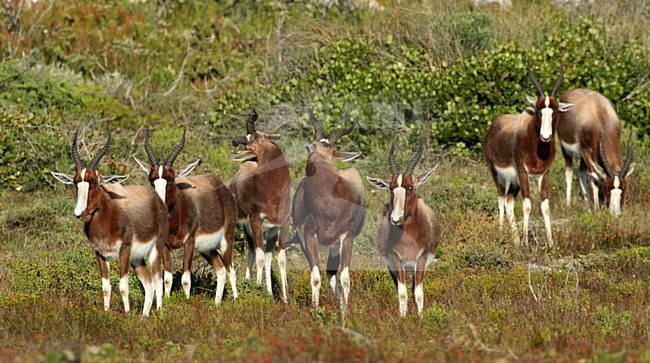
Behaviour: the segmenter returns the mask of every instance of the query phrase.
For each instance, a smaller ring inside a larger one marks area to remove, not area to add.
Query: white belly
[[[518,182],[518,177],[516,169],[514,166],[503,168],[496,166],[495,165],[495,169],[497,173],[497,180],[501,186],[505,187],[507,183],[513,186],[518,185],[519,181]]]
[[[225,251],[227,243],[224,238],[225,232],[223,228],[212,234],[205,234],[197,235],[195,239],[195,251],[204,254],[209,254],[216,249],[220,249],[221,254]]]
[[[153,238],[152,240],[148,241],[142,241],[134,240],[131,247],[131,254],[130,259],[132,263],[137,261],[146,260],[150,255],[152,250],[155,245],[157,238]]]
[[[119,252],[121,248],[122,242],[121,240],[117,240],[110,250],[104,251],[97,249],[94,250],[97,252],[103,257],[107,260],[111,260],[118,259],[119,257]]]
[[[582,155],[580,145],[579,143],[571,144],[566,143],[562,141],[561,142],[562,148],[565,153],[573,158],[581,158]]]

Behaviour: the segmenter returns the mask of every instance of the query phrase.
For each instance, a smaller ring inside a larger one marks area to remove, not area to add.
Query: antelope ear
[[[74,176],[72,175],[60,173],[52,172],[50,173],[60,182],[66,184],[74,184]]]
[[[342,152],[336,151],[334,155],[334,160],[341,161],[345,162],[350,161],[362,155],[362,152]]]
[[[108,176],[103,178],[101,184],[119,184],[123,182],[129,178],[129,175],[115,175],[111,176]]]
[[[368,177],[366,175],[366,180],[373,186],[376,188],[381,189],[389,189],[390,187],[390,185],[385,181],[381,179]]]
[[[570,110],[574,105],[570,103],[568,103],[560,102],[559,104],[558,111],[561,112],[565,112]]]
[[[148,165],[137,158],[138,157],[133,156],[133,157],[136,162],[140,167],[145,174],[146,175],[148,176],[151,169],[151,166]]]
[[[421,185],[427,182],[430,177],[437,168],[439,166],[437,165],[423,175],[418,178],[417,179],[416,186],[415,184],[416,189]]]
[[[195,168],[200,162],[200,159],[193,163],[181,169],[179,173],[178,172],[178,176],[185,176],[192,172]]]
[[[529,103],[532,104],[533,108],[536,106],[537,98],[532,97],[528,95],[526,95],[526,98]]]
[[[279,134],[268,134],[267,136],[270,141],[272,142],[276,142],[280,140],[282,136]]]
[[[528,107],[523,111],[529,115],[533,116],[535,113],[535,109],[532,107]]]
[[[246,161],[252,159],[254,159],[257,155],[253,152],[249,150],[241,150],[243,151],[238,151],[234,154],[230,156],[230,159],[234,161]]]
[[[599,177],[603,180],[606,180],[606,176],[603,169],[596,163],[592,160],[590,160],[591,163]],[[595,184],[598,184],[598,180],[594,181]]]
[[[629,169],[627,173],[625,173],[627,174],[621,177],[626,178],[627,178],[633,173],[635,165],[635,163],[631,163],[629,167]]]

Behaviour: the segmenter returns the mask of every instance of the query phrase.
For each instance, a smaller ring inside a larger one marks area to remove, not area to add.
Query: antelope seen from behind
[[[589,198],[588,184],[591,185],[593,205],[595,209],[599,209],[599,180],[603,180],[605,202],[612,214],[619,215],[625,200],[625,192],[627,185],[627,179],[635,169],[632,160],[632,144],[628,142],[627,158],[623,164],[620,147],[621,124],[611,102],[599,93],[584,89],[576,89],[564,92],[559,99],[574,105],[572,110],[561,115],[558,127],[558,132],[566,165],[566,197],[567,205],[571,204],[572,160],[576,157],[580,158],[579,178],[584,200],[588,202]]]
[[[271,274],[272,251],[277,243],[279,249],[278,258],[278,264],[280,269],[283,301],[287,302],[286,253],[285,246],[290,228],[290,187],[291,179],[287,163],[281,150],[275,143],[281,136],[266,133],[256,130],[255,123],[258,118],[257,114],[253,109],[253,113],[247,120],[246,125],[247,135],[235,138],[232,142],[234,146],[244,145],[245,149],[234,154],[230,159],[243,162],[230,184],[230,188],[236,199],[238,219],[243,222],[245,234],[248,244],[248,267],[246,273],[246,279],[250,278],[254,261],[257,268],[257,283],[262,284],[262,271],[266,268],[266,285],[268,292],[272,295]],[[269,228],[266,244],[263,235],[263,228]]]
[[[172,283],[172,271],[171,250],[183,248],[182,284],[186,297],[189,298],[191,286],[191,266],[195,251],[202,255],[215,270],[217,278],[217,290],[215,296],[215,305],[222,301],[226,277],[228,273],[234,298],[237,298],[236,276],[232,261],[232,250],[236,218],[234,197],[218,177],[211,175],[187,176],[198,165],[199,160],[181,169],[174,168],[173,163],[184,147],[185,141],[185,130],[179,144],[174,147],[165,161],[160,163],[150,143],[148,129],[145,139],[145,149],[151,166],[133,157],[147,175],[160,200],[164,202],[169,214],[169,236],[164,249],[164,283],[166,296],[170,294]]]
[[[51,172],[53,176],[62,183],[75,185],[77,192],[77,201],[74,211],[76,217],[84,223],[84,231],[89,241],[93,244],[96,258],[101,272],[103,300],[104,309],[109,311],[111,292],[109,260],[119,259],[119,289],[126,313],[130,310],[128,277],[129,265],[133,267],[138,278],[143,286],[145,294],[143,316],[149,316],[155,291],[157,308],[161,308],[163,291],[161,273],[161,254],[168,237],[168,228],[167,211],[164,204],[150,187],[136,186],[122,186],[118,184],[126,180],[129,176],[113,176],[103,177],[97,169],[99,161],[108,152],[111,140],[110,135],[105,145],[95,156],[88,165],[84,164],[77,149],[78,130],[72,142],[72,154],[76,171],[75,175],[71,175]],[[145,261],[150,262],[152,273],[148,268]]]
[[[523,222],[524,244],[528,245],[528,227],[531,208],[529,178],[534,178],[538,181],[541,203],[541,210],[543,215],[547,239],[549,247],[553,247],[548,196],[550,168],[556,153],[554,133],[557,128],[560,113],[568,111],[573,105],[569,103],[560,102],[555,98],[555,94],[563,79],[563,66],[550,95],[545,95],[539,83],[528,66],[528,75],[536,90],[537,98],[526,96],[532,107],[519,114],[500,115],[495,118],[489,128],[485,137],[483,147],[488,165],[498,192],[499,223],[503,223],[504,209],[513,230],[516,232],[514,209],[515,198],[521,190],[523,201]]]
[[[439,229],[437,220],[434,212],[417,194],[417,188],[426,182],[435,170],[437,166],[433,168],[417,179],[413,177],[413,172],[422,154],[422,142],[404,172],[400,172],[395,163],[395,151],[396,141],[393,139],[388,158],[391,175],[390,182],[375,178],[366,177],[369,183],[378,189],[389,189],[391,197],[387,213],[381,222],[377,231],[376,242],[380,255],[386,264],[398,291],[399,311],[401,316],[406,316],[408,303],[405,276],[407,272],[413,272],[413,282],[412,289],[416,304],[417,314],[422,316],[424,300],[424,295],[422,283],[426,268],[434,259],[436,247],[439,241]]]
[[[324,137],[321,124],[310,113],[310,121],[315,131],[315,139],[306,146],[309,154],[306,169],[306,177],[301,180],[296,191],[292,207],[292,219],[311,270],[312,307],[317,309],[319,302],[319,293],[321,281],[318,256],[318,246],[328,247],[329,251],[326,272],[331,287],[338,295],[344,319],[347,308],[350,290],[350,277],[349,270],[353,241],[362,229],[365,219],[365,193],[359,173],[355,168],[337,170],[333,163],[334,160],[349,161],[361,155],[361,152],[351,153],[338,151],[335,145],[339,138],[350,133],[354,126],[335,131],[328,137]],[[340,269],[340,285],[337,276]]]

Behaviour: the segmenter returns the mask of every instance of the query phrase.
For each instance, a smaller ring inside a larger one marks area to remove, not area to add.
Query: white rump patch
[[[211,234],[207,234],[197,235],[195,239],[195,251],[196,251],[202,254],[208,255],[216,249],[221,247],[225,250],[225,246],[221,246],[222,237],[223,239],[225,233],[224,228],[222,228],[216,232]]]
[[[513,166],[502,168],[495,165],[495,169],[497,173],[497,179],[500,185],[504,187],[508,184],[513,185],[518,185],[519,183],[518,179],[518,175],[515,167]]]

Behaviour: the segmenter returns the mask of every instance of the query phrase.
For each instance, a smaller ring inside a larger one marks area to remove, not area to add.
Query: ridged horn
[[[330,143],[331,144],[335,144],[336,142],[339,138],[348,134],[352,131],[358,122],[358,120],[355,120],[355,121],[350,127],[341,129],[335,131],[327,138]]]
[[[184,129],[183,135],[179,143],[172,150],[168,158],[165,160],[164,165],[167,166],[172,166],[175,160],[180,153],[184,147],[185,142],[186,126]]]
[[[628,148],[627,157],[621,172],[620,175],[621,179],[626,177],[631,165],[632,161],[632,153],[633,155],[632,145],[631,134],[628,143]]]
[[[564,67],[562,62],[560,62],[560,71],[557,79],[554,85],[551,93],[551,97],[555,97],[555,95],[559,87],[563,80],[564,76]]]
[[[248,143],[248,141],[246,137],[242,136],[237,136],[239,137],[235,137],[232,141],[232,145],[235,147],[239,146],[240,145],[244,145]]]
[[[255,125],[256,120],[257,122],[258,116],[258,115],[254,108],[252,113],[247,119],[246,127],[247,131],[247,134],[253,134],[256,132]]]
[[[313,113],[313,110],[310,110],[310,122],[316,133],[315,138],[316,141],[323,139],[323,131],[322,126],[315,117]]]
[[[156,167],[159,166],[159,163],[156,155],[150,143],[150,133],[149,128],[147,128],[145,138],[145,145],[144,143],[145,150],[149,158],[150,163],[152,167]]]
[[[389,167],[391,174],[399,174],[399,172],[395,162],[395,156],[394,154],[396,146],[396,139],[394,136],[393,138],[390,149],[388,159]]]
[[[528,63],[527,70],[529,78],[534,86],[538,97],[540,97],[544,96],[544,93],[539,83],[535,77],[530,66]]]
[[[89,164],[88,168],[96,170],[99,162],[102,157],[109,151],[111,140],[111,136],[109,133],[107,141],[103,148],[99,151],[91,161]]]
[[[614,177],[614,174],[608,161],[605,155],[602,145],[602,137],[599,137],[599,144],[598,149],[599,157],[602,163],[603,168],[607,177],[611,179],[615,178]]]
[[[416,152],[412,158],[404,173],[407,174],[412,175],[413,172],[415,167],[419,161],[422,155],[423,148],[423,144],[422,139],[420,139],[418,144],[418,148]]]
[[[74,136],[71,147],[73,160],[75,164],[75,169],[83,168],[84,166],[83,162],[79,154],[77,147],[77,142],[79,130],[77,129]]]

